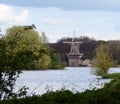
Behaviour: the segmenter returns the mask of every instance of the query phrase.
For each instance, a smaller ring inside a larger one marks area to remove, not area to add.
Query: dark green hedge
[[[93,90],[91,91],[89,90],[82,93],[78,93],[74,94],[70,91],[66,90],[67,91],[59,91],[47,93],[41,96],[36,96],[28,97],[20,99],[14,99],[10,100],[0,101],[0,104],[120,104],[120,90],[110,90],[106,88],[102,88],[104,89]]]

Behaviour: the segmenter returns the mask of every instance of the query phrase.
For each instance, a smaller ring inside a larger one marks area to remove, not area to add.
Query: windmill
[[[71,66],[78,66],[82,64],[81,57],[82,59],[83,53],[80,53],[79,49],[80,45],[82,42],[80,41],[76,41],[74,37],[73,36],[71,43],[70,41],[68,42],[62,42],[65,43],[72,45],[71,46],[70,52],[68,53],[66,53],[66,54],[68,58],[68,65]],[[75,36],[75,31],[74,34]]]

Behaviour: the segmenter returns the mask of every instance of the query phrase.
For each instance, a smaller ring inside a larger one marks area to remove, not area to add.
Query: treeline
[[[83,60],[86,59],[94,59],[95,53],[96,48],[98,48],[100,44],[104,43],[105,44],[109,47],[110,51],[110,52],[112,55],[113,59],[115,63],[116,64],[120,64],[120,40],[112,40],[108,41],[100,40],[96,40],[92,38],[90,38],[86,36],[82,36],[78,38],[73,39],[75,40],[73,41],[81,41],[84,43],[80,44],[80,52],[84,54],[82,58]],[[67,57],[65,53],[69,53],[71,46],[70,44],[63,43],[67,41],[71,42],[72,40],[72,38],[67,37],[69,38],[64,38],[60,39],[57,43],[53,43],[49,44],[50,47],[56,50],[60,53],[62,60],[62,61],[66,61],[67,63]]]

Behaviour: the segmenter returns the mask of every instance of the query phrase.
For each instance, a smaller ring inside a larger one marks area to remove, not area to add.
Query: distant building
[[[80,47],[80,43],[83,43],[81,42],[76,41],[75,42],[74,37],[71,42],[63,42],[66,43],[71,44],[71,48],[69,53],[66,53],[66,54],[68,58],[68,66],[78,66],[82,65],[82,60],[81,59],[83,55],[84,54],[80,53],[79,48]]]
[[[93,63],[93,60],[88,59],[84,59],[86,60],[83,60],[82,65],[91,67]]]

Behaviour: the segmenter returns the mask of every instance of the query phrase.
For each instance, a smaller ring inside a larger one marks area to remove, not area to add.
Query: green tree
[[[21,97],[23,94],[23,96],[26,95],[27,91],[26,93],[26,87],[22,87],[19,91],[15,93],[13,90],[14,90],[14,85],[17,78],[21,72],[20,70],[16,70],[17,67],[16,66],[14,62],[16,61],[14,56],[11,54],[9,54],[9,51],[7,49],[7,45],[5,41],[2,39],[4,38],[0,39],[0,100],[4,99],[8,99],[14,97]]]
[[[32,28],[25,28],[29,26],[15,26],[13,27],[8,29],[5,35],[1,38],[0,39],[0,99],[8,99],[14,97],[20,97],[25,95],[26,93],[26,87],[23,86],[18,92],[19,93],[14,93],[14,85],[17,78],[21,72],[20,70],[23,69],[27,69],[30,63],[31,63],[36,60],[38,55],[39,55],[39,49],[41,48],[41,44],[40,37],[36,31]],[[31,68],[30,66],[29,68]]]
[[[113,62],[111,54],[110,54],[108,46],[107,46],[103,44],[101,44],[96,50],[96,54],[93,66],[94,70],[95,68],[95,73],[98,75],[102,75],[107,73],[109,68],[113,65]]]
[[[50,50],[51,64],[51,68],[53,69],[57,69],[64,68],[66,66],[66,62],[61,62],[61,58],[60,55],[56,50],[52,49]]]
[[[41,63],[40,67],[43,69],[47,69],[50,68],[51,60],[50,56],[46,54],[43,54],[41,58],[40,65]]]
[[[33,29],[27,29],[26,31],[26,26],[15,26],[13,27],[8,29],[5,35],[5,38],[4,39],[8,45],[7,49],[8,48],[11,52],[12,50],[12,53],[16,53],[22,50],[30,50],[35,53],[35,52],[39,50],[42,44],[41,43],[40,39],[41,39],[38,33],[38,32]]]
[[[35,25],[31,25],[33,26],[14,26],[8,29],[3,37],[0,37],[0,100],[3,99],[8,99],[14,97],[20,97],[25,95],[26,94],[26,90],[27,88],[23,86],[18,92],[19,93],[14,93],[14,85],[17,78],[21,72],[22,69],[41,69],[55,68],[59,68],[61,67],[61,63],[60,58],[58,53],[51,51],[51,50],[46,43],[47,43],[47,39],[45,35],[41,36],[41,37],[35,29]],[[52,68],[51,65],[51,63],[52,64]],[[53,63],[57,62],[54,64]],[[53,64],[54,66],[53,68]]]
[[[27,28],[30,26],[15,26],[13,27],[8,29],[5,35],[4,40],[7,45],[7,47],[6,47],[9,52],[7,53],[14,56],[16,61],[15,60],[16,64],[15,65],[20,67],[17,67],[17,69],[31,69],[35,67],[30,66],[32,67],[28,66],[31,64],[29,63],[34,64],[35,60],[37,60],[37,56],[38,58],[40,48],[42,47],[41,38],[38,33],[37,31],[32,28]]]

